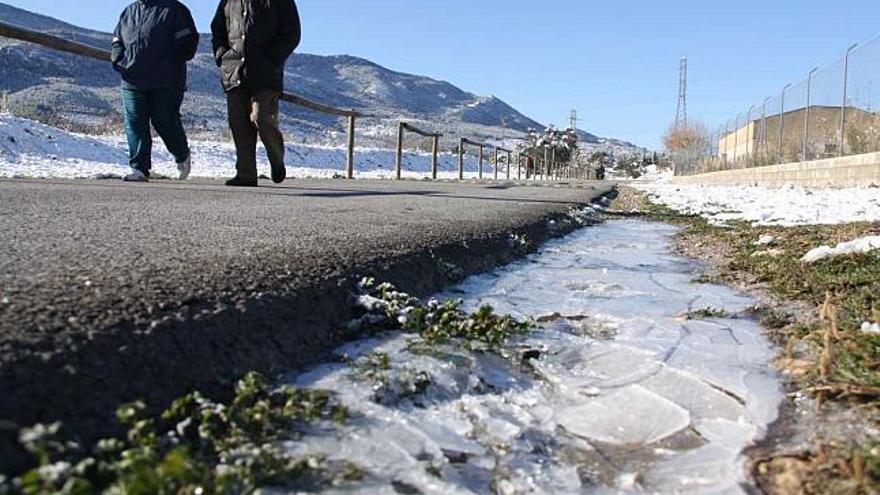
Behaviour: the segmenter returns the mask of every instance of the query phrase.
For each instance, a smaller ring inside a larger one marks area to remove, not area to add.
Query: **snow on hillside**
[[[714,224],[723,224],[730,221],[743,220],[759,225],[825,225],[864,221],[880,221],[880,188],[818,189],[809,189],[790,187],[775,189],[761,187],[680,185],[669,183],[658,182],[633,184],[637,188],[646,192],[656,202],[683,213],[701,215]]]
[[[120,176],[128,172],[127,148],[124,137],[94,137],[72,133],[9,115],[0,115],[0,178],[95,178]],[[300,145],[289,142],[287,159],[289,176],[304,178],[320,178],[333,177],[345,173],[346,150],[342,148]],[[193,159],[193,177],[214,178],[230,177],[234,172],[235,150],[230,142],[192,141]],[[356,148],[356,177],[361,178],[394,178],[395,153],[390,150],[370,148]],[[407,152],[404,162],[404,176],[408,178],[427,178],[430,173],[430,153]],[[163,176],[176,176],[176,167],[170,154],[165,151],[161,141],[157,140],[154,146],[154,173]],[[439,178],[452,179],[458,176],[458,155],[444,153],[439,158]],[[465,161],[465,177],[470,178],[477,176],[478,163],[476,157],[468,156]],[[262,151],[258,165],[261,174],[269,175],[269,165]],[[486,174],[492,173],[492,165],[486,162],[483,169]]]

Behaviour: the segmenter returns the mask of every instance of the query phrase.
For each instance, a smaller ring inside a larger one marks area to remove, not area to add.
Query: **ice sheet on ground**
[[[617,221],[584,230],[552,243],[528,259],[486,275],[473,277],[438,298],[463,298],[469,310],[488,303],[502,313],[542,319],[542,327],[505,349],[506,357],[472,353],[452,344],[425,348],[416,336],[393,333],[346,345],[338,351],[349,364],[330,363],[290,379],[299,385],[332,390],[352,411],[352,421],[327,433],[309,436],[295,448],[353,462],[368,471],[371,491],[390,494],[397,485],[426,493],[619,493],[623,492],[740,493],[745,474],[742,451],[758,439],[775,417],[782,397],[778,380],[768,365],[775,354],[756,323],[740,315],[753,301],[724,287],[690,283],[696,266],[670,253],[668,238],[674,227],[637,221]],[[702,307],[720,309],[733,317],[698,320],[680,318],[681,313]],[[389,368],[376,371],[367,365],[376,352],[388,355]],[[537,349],[541,356],[521,365],[518,349]]]

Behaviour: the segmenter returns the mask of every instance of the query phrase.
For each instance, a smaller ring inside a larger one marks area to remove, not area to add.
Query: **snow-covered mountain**
[[[496,97],[475,95],[446,82],[390,70],[367,60],[351,56],[321,56],[297,53],[289,62],[286,71],[286,88],[310,99],[341,108],[352,108],[369,116],[361,121],[358,135],[362,143],[380,145],[390,143],[396,131],[396,122],[402,117],[444,133],[450,143],[460,134],[483,139],[515,138],[531,127],[544,127]],[[117,76],[110,65],[0,37],[0,90],[9,93],[9,108],[14,114],[85,132],[118,129],[120,103]],[[190,65],[189,90],[183,112],[187,126],[195,132],[213,134],[225,132],[225,105],[210,47],[210,35],[204,35],[196,60]],[[0,3],[0,21],[57,35],[101,48],[109,48],[111,34],[82,28],[5,4]],[[341,120],[285,104],[282,113],[282,125],[313,142],[337,140],[344,124]],[[583,132],[582,141],[626,147],[628,143],[601,139]]]

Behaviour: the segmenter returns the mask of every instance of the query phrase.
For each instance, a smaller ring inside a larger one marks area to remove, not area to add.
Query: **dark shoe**
[[[146,174],[139,170],[133,169],[131,173],[123,177],[123,182],[148,182],[149,178]]]
[[[272,181],[277,184],[283,183],[286,178],[286,167],[282,166],[280,167],[276,167],[272,166],[271,171]]]
[[[244,179],[237,176],[233,178],[226,181],[226,186],[237,187],[257,187],[257,180],[252,180]]]

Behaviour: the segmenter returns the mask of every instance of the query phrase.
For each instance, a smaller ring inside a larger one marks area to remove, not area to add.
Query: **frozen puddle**
[[[470,310],[488,302],[499,312],[542,321],[542,328],[508,348],[506,357],[471,353],[454,346],[426,347],[414,335],[394,334],[349,344],[337,352],[349,362],[322,366],[292,379],[297,385],[334,390],[354,414],[348,425],[317,428],[290,448],[353,462],[368,472],[365,481],[340,493],[609,493],[632,492],[677,493],[746,493],[740,485],[745,479],[743,450],[762,436],[767,425],[775,419],[782,389],[768,364],[774,354],[756,322],[744,317],[687,319],[680,316],[692,310],[713,309],[737,316],[754,302],[722,286],[692,284],[694,264],[671,253],[668,238],[674,227],[638,221],[615,221],[583,230],[548,245],[527,260],[486,275],[473,277],[441,298],[464,298]]]

